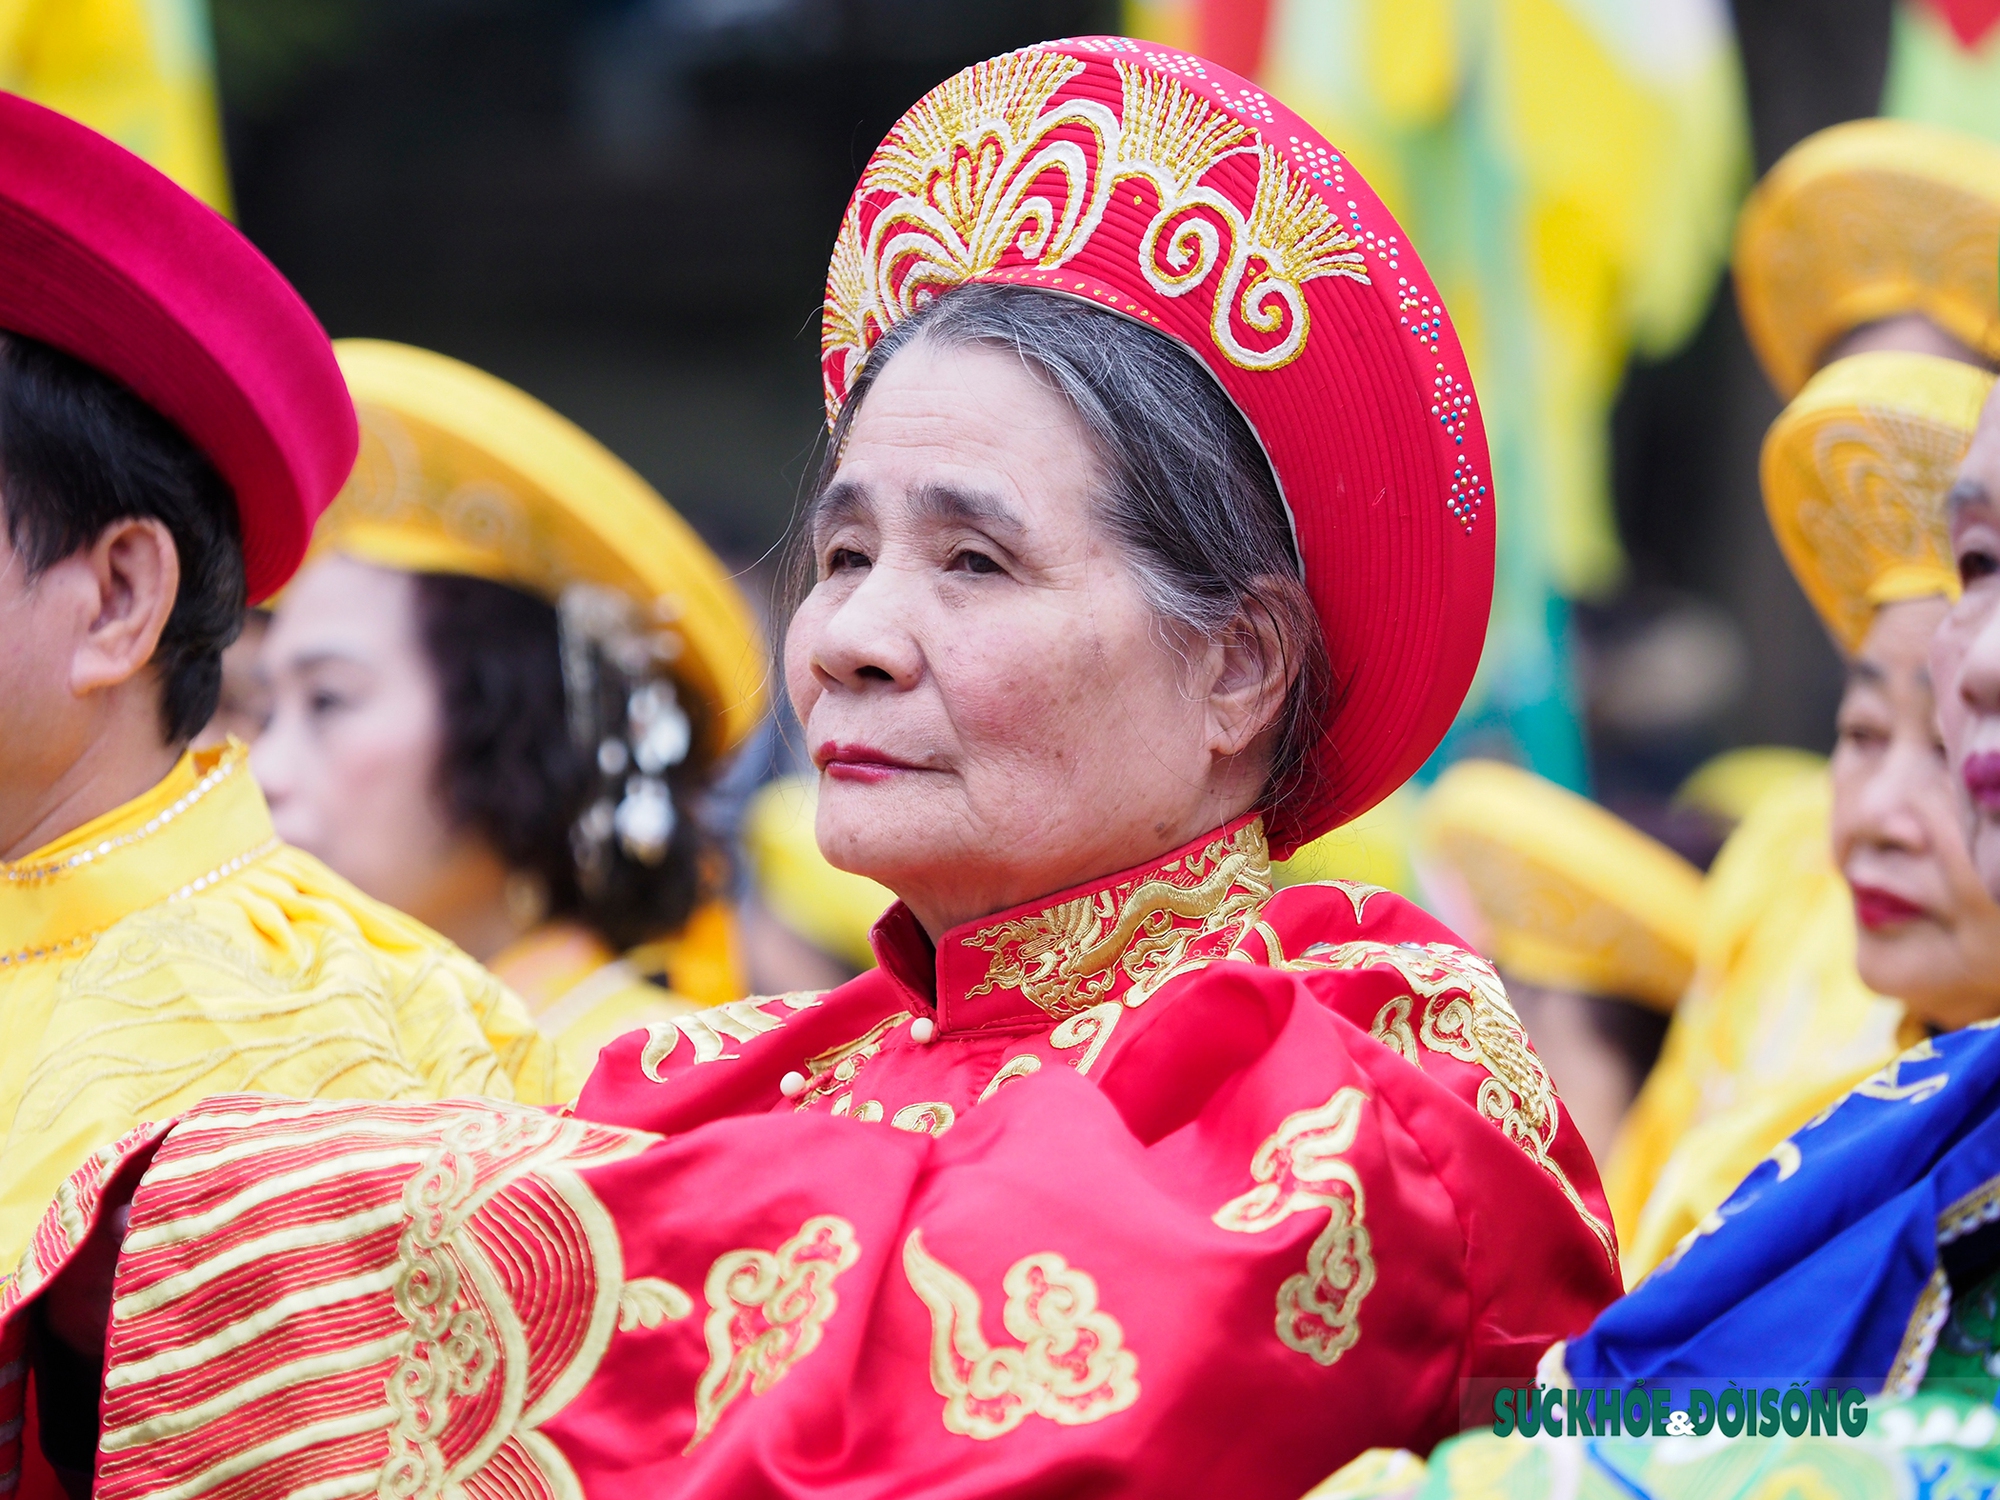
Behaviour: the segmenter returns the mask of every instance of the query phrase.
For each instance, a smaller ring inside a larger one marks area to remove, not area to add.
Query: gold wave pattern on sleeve
[[[633,1156],[654,1138],[505,1105],[365,1106],[224,1098],[204,1104],[176,1129],[150,1168],[124,1249],[108,1353],[97,1493],[109,1499],[191,1500],[210,1493],[309,1493],[334,1499],[371,1493],[396,1500],[581,1500],[575,1473],[538,1429],[586,1385],[620,1323],[648,1325],[675,1311],[666,1284],[626,1283],[617,1227],[577,1169]]]
[[[1140,1395],[1137,1355],[1125,1347],[1120,1323],[1099,1308],[1095,1278],[1051,1251],[1016,1260],[1003,1277],[1003,1325],[1019,1346],[989,1344],[981,1326],[981,1301],[972,1284],[927,1251],[918,1228],[904,1242],[903,1265],[911,1286],[929,1310],[932,1321],[931,1377],[934,1389],[945,1401],[942,1423],[951,1432],[987,1441],[1010,1433],[1033,1414],[1064,1426],[1092,1423],[1131,1407]]]

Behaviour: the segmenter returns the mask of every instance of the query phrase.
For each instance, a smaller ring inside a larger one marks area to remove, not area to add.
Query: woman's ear
[[[124,684],[148,667],[177,599],[179,580],[178,553],[168,528],[159,519],[134,517],[112,522],[90,546],[54,566],[72,572],[71,583],[82,590],[88,619],[71,659],[70,687],[78,697]]]
[[[1279,609],[1268,595],[1283,584],[1274,578],[1252,595],[1242,611],[1223,634],[1216,647],[1216,673],[1209,695],[1211,746],[1216,754],[1231,757],[1251,748],[1282,716],[1285,700],[1301,666],[1297,651],[1288,650]]]

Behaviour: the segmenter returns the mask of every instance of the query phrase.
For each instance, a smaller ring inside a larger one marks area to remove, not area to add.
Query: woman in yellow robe
[[[716,767],[761,717],[766,649],[746,601],[712,553],[647,484],[581,430],[512,386],[446,357],[396,344],[351,339],[335,346],[362,422],[362,450],[352,478],[316,530],[313,558],[282,599],[260,657],[273,689],[272,716],[253,756],[280,830],[373,894],[447,934],[516,990],[579,1073],[619,1033],[743,994],[733,923],[722,898],[726,864],[702,826],[701,800]]]
[[[1955,591],[1943,501],[1992,378],[1962,362],[1917,354],[1876,351],[1837,361],[1809,382],[1766,438],[1763,471],[1766,504],[1783,552],[1850,664],[1830,774],[1797,778],[1751,811],[1710,872],[1696,975],[1606,1170],[1608,1194],[1622,1231],[1628,1285],[1643,1277],[1711,1213],[1774,1146],[1923,1034],[2000,1013],[2000,910],[1980,887],[1952,818],[1925,661],[1930,636]]]

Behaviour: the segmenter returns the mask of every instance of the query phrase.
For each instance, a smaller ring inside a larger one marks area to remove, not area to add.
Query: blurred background
[[[1925,115],[1990,135],[2000,130],[2000,0],[1130,0],[208,0],[0,0],[0,83],[71,110],[151,156],[233,214],[339,336],[368,334],[435,348],[495,371],[580,422],[651,479],[736,566],[761,574],[782,538],[821,433],[816,323],[826,254],[845,196],[874,145],[908,103],[962,65],[1049,36],[1121,30],[1192,46],[1271,86],[1346,149],[1404,223],[1454,308],[1489,410],[1505,556],[1488,666],[1447,754],[1499,752],[1657,828],[1673,788],[1707,755],[1739,743],[1829,747],[1841,667],[1777,552],[1758,497],[1757,447],[1779,405],[1746,348],[1725,272],[1734,212],[1757,173],[1812,130],[1879,111]]]

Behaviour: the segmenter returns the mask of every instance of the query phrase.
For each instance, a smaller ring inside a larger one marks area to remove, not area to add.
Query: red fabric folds
[[[570,1117],[471,1100],[408,1107],[215,1099],[175,1124],[140,1187],[118,1279],[98,1491],[107,1500],[172,1492],[235,1500],[300,1492],[614,1497],[1054,1494],[1296,1496],[1367,1445],[1427,1447],[1456,1428],[1462,1380],[1530,1377],[1536,1357],[1617,1294],[1616,1259],[1595,1174],[1486,965],[1396,896],[1359,885],[1270,890],[1254,821],[1087,890],[949,933],[936,951],[894,913],[878,932],[883,968],[828,994],[739,1003],[614,1043]]]

